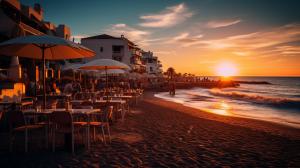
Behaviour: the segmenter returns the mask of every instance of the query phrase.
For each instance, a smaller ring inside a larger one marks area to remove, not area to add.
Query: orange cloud
[[[168,7],[163,11],[157,14],[154,14],[144,15],[139,18],[143,20],[143,23],[138,24],[143,27],[149,27],[156,28],[169,27],[173,26],[182,22],[193,15],[194,14],[190,11],[188,9],[184,3],[182,3],[177,5],[169,7]]]
[[[205,25],[209,28],[217,28],[230,26],[241,22],[243,20],[237,19],[226,19],[224,20],[220,20],[210,21]]]

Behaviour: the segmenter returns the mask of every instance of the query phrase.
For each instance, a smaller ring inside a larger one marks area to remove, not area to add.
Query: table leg
[[[72,139],[72,134],[70,133],[65,133],[64,135],[64,139],[65,143],[64,148],[69,151],[71,151],[72,147],[72,141],[71,143]]]
[[[87,138],[87,148],[89,152],[90,148],[90,115],[88,115],[88,121],[87,130],[88,128],[87,133],[88,135],[87,136],[88,140]]]

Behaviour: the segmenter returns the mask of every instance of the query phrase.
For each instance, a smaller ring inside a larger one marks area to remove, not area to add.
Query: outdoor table
[[[73,103],[82,104],[80,103],[87,102],[92,102],[92,100],[72,100],[69,102]]]
[[[127,95],[119,95],[121,96],[117,95],[112,95],[114,96],[107,96],[110,98],[118,98],[125,99],[129,99],[133,98],[133,96]]]
[[[90,147],[90,115],[95,113],[99,113],[102,111],[99,109],[70,109],[68,110],[71,114],[80,115],[86,115],[87,117],[88,128],[87,133],[88,134],[87,141],[87,148],[89,151]],[[24,110],[22,111],[24,115],[50,115],[52,112],[57,111],[66,111],[66,109],[64,108],[59,108],[57,109],[45,109],[40,112],[36,112],[35,109],[30,109]],[[66,137],[69,135],[66,135],[65,138],[68,139],[70,139]]]
[[[115,99],[124,99],[126,101],[127,107],[127,111],[130,112],[130,105],[129,107],[130,100],[134,97],[130,95],[115,95],[113,96],[107,96],[110,98],[114,100]]]
[[[70,94],[47,94],[46,96],[47,98],[62,99],[70,100],[70,99],[72,95]],[[43,98],[43,95],[37,95],[38,99]]]
[[[33,105],[33,101],[16,102],[11,102],[12,101],[8,102],[0,102],[1,109],[0,107],[0,109],[5,110],[3,111],[8,111],[10,107],[14,104],[21,109],[24,107]]]
[[[121,111],[121,115],[122,121],[124,121],[126,110],[125,112],[125,107],[126,103],[128,105],[127,110],[130,111],[129,105],[127,100],[118,99],[114,99],[104,100],[105,99],[99,100],[99,99],[97,100],[93,100],[95,101],[89,100],[72,100],[71,103],[80,105],[81,104],[84,102],[85,102],[89,101],[93,103],[93,107],[99,105],[102,107],[111,105],[112,106],[116,107],[114,108],[119,108],[120,106]],[[132,98],[132,96],[113,96],[108,98],[120,98],[127,99]]]
[[[138,99],[142,94],[139,92],[124,92],[123,94],[127,96],[132,96],[135,100],[135,105],[137,105]]]
[[[31,101],[26,101],[24,102],[0,102],[0,106],[6,106],[14,104],[22,106],[32,105],[34,103]]]
[[[125,100],[111,99],[113,100],[108,99],[110,100],[96,100],[94,101],[94,105],[96,104],[107,105],[111,105],[115,107],[121,107],[121,113],[122,121],[123,123],[124,119],[126,111],[124,110],[124,106],[126,103],[126,101]]]

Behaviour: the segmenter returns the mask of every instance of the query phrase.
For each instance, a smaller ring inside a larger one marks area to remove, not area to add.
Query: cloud
[[[168,7],[164,10],[160,12],[157,14],[151,14],[140,16],[140,20],[141,19],[144,21],[138,25],[144,27],[159,28],[166,27],[170,27],[183,22],[184,21],[188,18],[192,16],[194,14],[186,7],[187,6],[183,3],[177,5]]]
[[[71,39],[75,38],[73,39],[79,39],[84,38],[89,36],[86,35],[75,35],[71,36]]]
[[[170,40],[166,42],[167,44],[170,43],[179,43],[182,45],[180,46],[186,47],[196,44],[201,40],[203,36],[202,34],[194,35],[189,35],[191,34],[187,32],[183,32],[185,33],[182,33],[174,37]]]
[[[247,34],[238,35],[226,37],[227,38],[208,40],[201,40],[196,43],[198,48],[215,49],[231,50],[231,53],[241,56],[245,56],[251,55],[271,56],[278,55],[292,55],[299,54],[300,50],[299,41],[300,43],[300,24],[291,24],[273,28],[263,31],[255,32]],[[298,44],[294,42],[298,42]]]
[[[300,54],[300,46],[280,46],[276,48],[283,54],[289,55]]]
[[[73,39],[75,43],[76,41],[76,43],[81,42],[79,41],[83,38],[88,37],[88,35],[73,35],[70,37],[70,41],[71,39],[73,42]]]
[[[119,24],[112,25],[114,26],[112,27],[119,28],[124,28],[128,25],[121,23]]]
[[[224,19],[226,20],[221,20],[209,21],[206,25],[206,27],[211,28],[217,28],[230,26],[241,22],[243,20],[237,19]]]
[[[151,33],[147,31],[141,30],[134,28],[122,23],[117,24],[111,25],[112,26],[107,29],[106,28],[106,33],[111,34],[118,37],[122,35],[123,35],[130,40],[138,43],[141,42],[147,38]]]
[[[173,38],[173,40],[178,41],[185,39],[189,36],[189,33],[185,33],[187,32],[183,33]]]
[[[236,51],[232,52],[232,53],[238,56],[248,56],[249,54],[249,52],[237,51]]]

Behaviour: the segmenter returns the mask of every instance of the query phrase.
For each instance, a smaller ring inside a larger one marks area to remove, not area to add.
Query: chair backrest
[[[24,115],[22,112],[23,111],[16,110],[12,110],[8,112],[8,119],[10,128],[14,128],[26,125],[26,123]]]
[[[113,107],[114,106],[107,106],[103,111],[101,116],[103,116],[101,118],[102,122],[108,122],[112,119]]]
[[[0,122],[2,118],[4,112],[2,111],[0,111]]]
[[[83,106],[93,106],[93,102],[89,101],[84,101],[80,104]]]
[[[55,111],[51,113],[50,118],[51,123],[52,123],[63,126],[70,126],[71,128],[73,120],[72,115],[70,112],[64,111]]]

